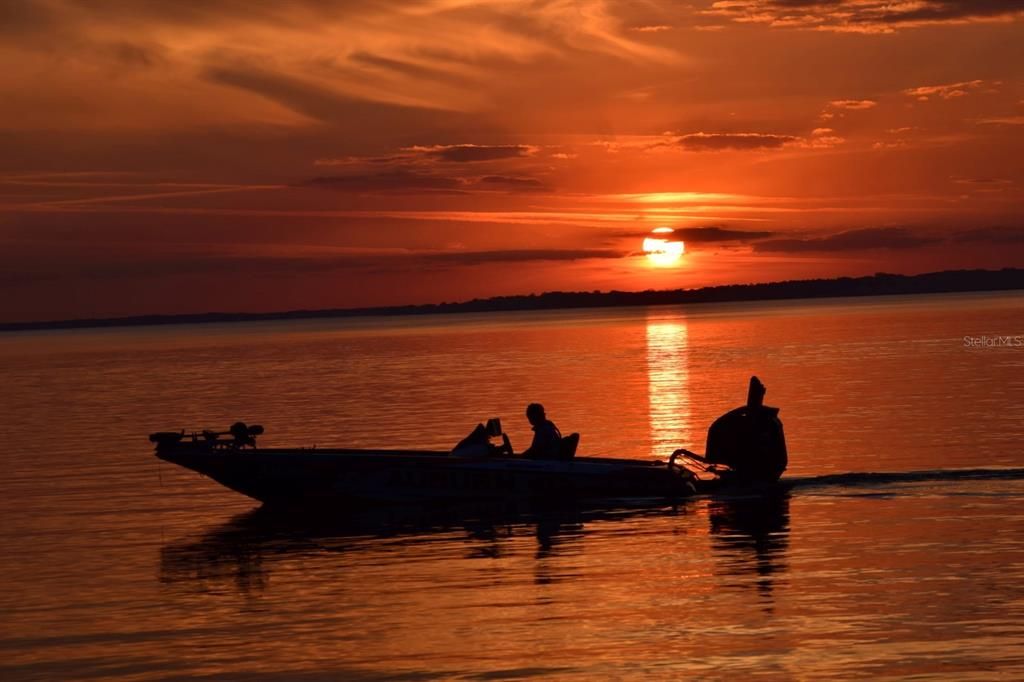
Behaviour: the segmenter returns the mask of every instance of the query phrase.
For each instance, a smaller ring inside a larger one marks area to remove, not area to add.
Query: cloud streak
[[[1012,227],[992,227],[978,228],[959,232],[954,235],[953,241],[959,243],[980,243],[997,245],[1002,244],[1024,244],[1024,227],[1016,226]]]
[[[183,276],[228,275],[257,276],[310,276],[341,271],[378,271],[402,274],[428,269],[447,270],[455,268],[508,265],[526,266],[545,263],[627,258],[631,253],[610,249],[496,249],[490,250],[409,251],[405,250],[377,250],[319,255],[277,256],[257,254],[203,253],[181,254],[173,258],[152,258],[142,262],[119,260],[104,261],[100,255],[92,263],[72,269],[64,262],[35,262],[28,268],[8,263],[0,279],[6,285],[17,286],[43,281],[145,279]]]
[[[750,242],[775,236],[775,232],[763,231],[739,230],[715,226],[704,227],[677,228],[674,234],[684,241],[692,243]]]
[[[525,157],[536,153],[539,147],[517,144],[495,145],[465,144],[415,146],[404,148],[403,151],[418,153],[427,157],[449,162],[466,163]]]
[[[457,176],[400,167],[382,172],[360,173],[314,177],[296,186],[354,193],[394,193],[409,194],[432,193],[468,193],[474,191],[530,192],[545,191],[550,189],[546,184],[535,178],[519,175],[486,175],[478,177]]]
[[[1024,14],[1024,0],[919,0],[900,2],[888,0],[719,0],[702,13],[740,23],[764,24],[776,28],[804,29],[862,33],[891,33],[903,28],[912,28],[932,24],[955,24],[1019,20]]]
[[[800,138],[794,136],[762,133],[712,133],[699,132],[684,135],[679,138],[678,144],[685,149],[692,151],[754,150],[773,149],[778,149],[788,144],[798,142]]]
[[[745,244],[773,237],[778,233],[769,231],[741,230],[718,226],[709,226],[705,227],[682,227],[674,228],[673,232],[656,235],[671,241],[682,241],[688,244]],[[604,232],[600,235],[610,240],[625,239],[639,241],[652,235],[651,231],[639,232],[632,230]]]
[[[463,183],[457,178],[409,170],[400,169],[370,174],[358,174],[315,177],[303,182],[300,186],[348,192],[387,192],[408,193],[431,192],[454,192],[463,188]]]
[[[942,242],[939,238],[917,234],[906,228],[866,228],[847,231],[823,237],[791,238],[767,240],[755,243],[753,247],[755,252],[795,253],[816,252],[843,252],[873,250],[901,250],[918,248],[932,245]]]
[[[937,97],[947,100],[967,96],[970,91],[978,89],[984,84],[984,80],[974,80],[940,85],[923,86],[904,90],[903,93],[920,101],[927,101],[932,97]]]
[[[850,110],[864,110],[871,109],[877,106],[877,101],[868,99],[859,100],[855,99],[845,99],[841,100],[832,100],[829,104],[832,108]]]

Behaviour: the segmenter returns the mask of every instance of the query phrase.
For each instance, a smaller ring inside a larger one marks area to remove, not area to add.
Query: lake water
[[[831,677],[983,679],[1024,679],[1024,346],[972,343],[963,337],[1024,336],[1024,295],[974,294],[849,300],[95,330],[0,335],[0,458],[0,679],[492,679],[717,678],[738,675],[788,679]],[[207,479],[156,460],[146,437],[151,431],[225,426],[238,419],[265,425],[264,445],[408,446],[449,448],[479,421],[498,415],[520,450],[531,438],[523,406],[540,400],[563,432],[582,432],[581,454],[663,458],[679,446],[702,451],[706,427],[720,414],[744,402],[751,373],[768,385],[767,404],[780,406],[790,452],[789,491],[764,498],[698,498],[673,508],[590,511],[527,518],[432,520],[427,527],[403,520],[283,519]],[[903,476],[857,476],[856,472],[905,472]]]

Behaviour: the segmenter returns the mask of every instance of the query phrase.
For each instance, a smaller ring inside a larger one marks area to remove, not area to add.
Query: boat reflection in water
[[[161,551],[161,582],[232,583],[242,593],[263,589],[274,561],[303,557],[364,553],[385,550],[389,553],[397,547],[436,542],[460,546],[462,557],[496,559],[506,555],[512,539],[535,537],[534,557],[539,560],[555,556],[583,537],[587,524],[642,515],[663,516],[677,514],[676,508],[598,509],[560,508],[534,512],[522,512],[507,504],[500,508],[492,507],[443,511],[419,507],[370,508],[361,513],[340,518],[263,506],[239,515],[199,537],[166,544]]]
[[[751,584],[743,580],[754,574],[756,578],[753,584],[763,596],[771,596],[776,575],[785,572],[787,566],[785,559],[789,543],[789,514],[790,492],[782,488],[754,496],[710,500],[708,508],[713,549],[721,559],[716,563],[721,573],[739,578],[740,584]]]
[[[650,533],[677,531],[674,547],[658,546],[660,555],[678,554],[691,561],[711,560],[710,575],[739,578],[725,581],[724,587],[755,584],[760,592],[769,597],[775,575],[786,568],[784,557],[788,544],[788,491],[750,498],[699,498],[674,506],[642,506],[608,509],[561,508],[521,513],[514,509],[424,513],[421,509],[377,509],[356,517],[315,516],[260,507],[236,517],[200,536],[166,544],[160,552],[160,581],[204,592],[221,592],[228,584],[245,596],[267,591],[275,567],[290,571],[315,565],[333,580],[345,581],[345,571],[360,563],[404,571],[403,561],[412,561],[423,571],[442,570],[450,559],[504,559],[532,566],[534,584],[548,584],[570,580],[584,570],[590,557],[599,563],[624,551],[642,551]],[[709,536],[712,552],[706,551]]]

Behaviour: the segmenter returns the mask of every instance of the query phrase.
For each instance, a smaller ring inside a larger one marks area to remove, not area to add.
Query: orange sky
[[[673,288],[806,277],[1024,265],[1024,0],[727,0],[716,2],[361,0],[289,3],[40,0],[0,5],[0,292],[0,321],[220,310],[250,311],[426,302],[548,290]],[[678,267],[653,269],[638,251],[643,236],[662,224],[679,230],[688,252]]]

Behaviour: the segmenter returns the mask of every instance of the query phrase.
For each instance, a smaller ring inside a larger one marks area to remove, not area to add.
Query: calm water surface
[[[1024,670],[1024,347],[966,348],[964,336],[1024,335],[1024,296],[999,294],[413,318],[191,326],[0,335],[0,458],[0,676],[4,679],[320,679],[723,678],[739,674],[783,679],[852,678],[1020,679]],[[639,458],[666,457],[676,446],[702,450],[705,430],[713,418],[744,401],[747,378],[755,372],[769,388],[767,403],[781,407],[790,449],[790,491],[767,498],[698,498],[676,508],[604,510],[499,519],[379,517],[283,519],[200,476],[157,462],[145,437],[150,431],[225,426],[238,419],[265,424],[264,444],[450,447],[477,422],[498,414],[519,449],[530,441],[523,406],[541,400],[563,432],[582,432],[581,452]],[[853,476],[857,472],[905,472],[902,476]]]

